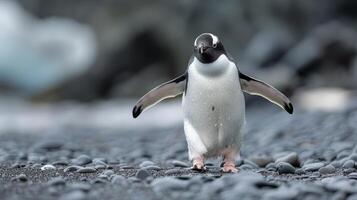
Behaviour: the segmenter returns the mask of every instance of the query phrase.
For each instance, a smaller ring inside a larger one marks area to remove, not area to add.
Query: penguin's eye
[[[216,48],[217,47],[217,43],[214,43],[213,46],[213,48]]]

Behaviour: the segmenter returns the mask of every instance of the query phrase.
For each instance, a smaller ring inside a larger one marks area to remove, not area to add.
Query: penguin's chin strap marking
[[[290,100],[283,94],[275,88],[264,82],[253,78],[246,75],[240,72],[239,71],[239,76],[242,90],[247,93],[251,95],[255,95],[260,96],[264,98],[277,105],[288,112],[290,114],[294,113],[293,112],[293,106]]]

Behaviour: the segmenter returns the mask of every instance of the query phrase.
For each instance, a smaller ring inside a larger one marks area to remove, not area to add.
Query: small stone
[[[254,156],[248,159],[250,160],[256,164],[256,165],[260,167],[264,167],[270,163],[272,163],[274,161],[271,157],[265,156]]]
[[[155,164],[151,161],[143,161],[143,162],[139,164],[140,169],[141,168],[154,165]]]
[[[66,172],[73,172],[78,171],[78,170],[83,168],[84,167],[73,165],[71,166],[66,167],[63,171]]]
[[[17,181],[26,182],[28,179],[26,175],[25,174],[21,174],[11,179],[13,181]]]
[[[325,165],[325,164],[321,162],[319,162],[315,163],[305,164],[302,168],[303,170],[308,171],[316,171],[318,170]]]
[[[136,174],[135,177],[139,179],[144,180],[152,175],[146,170],[144,169],[139,169]]]
[[[350,155],[349,159],[353,160],[353,161],[357,162],[357,153],[354,153]]]
[[[64,185],[66,184],[65,180],[61,177],[56,177],[54,178],[49,181],[48,180],[48,185],[55,186]]]
[[[296,152],[291,152],[293,153],[290,153],[286,155],[276,159],[275,163],[284,162],[288,163],[296,167],[299,167],[300,165],[300,163],[298,155]]]
[[[336,170],[334,166],[330,164],[329,165],[322,167],[319,169],[319,173],[323,175],[329,174],[333,174]]]
[[[126,178],[124,176],[118,175],[114,175],[112,176],[111,177],[111,183],[118,184],[126,184],[127,182]]]
[[[42,172],[43,171],[48,170],[56,170],[56,167],[52,165],[48,164],[47,164],[41,167]]]
[[[82,200],[86,199],[86,196],[84,192],[80,190],[75,190],[73,191],[63,195],[58,199],[60,200]]]
[[[275,171],[277,168],[277,167],[275,163],[271,163],[267,164],[265,168],[271,171],[272,170],[274,169]]]
[[[96,171],[96,169],[92,167],[83,167],[85,168],[81,168],[76,171],[79,173],[95,173]]]
[[[66,161],[59,160],[61,161],[56,161],[52,163],[52,165],[56,165],[67,166],[69,163]]]
[[[114,174],[114,171],[112,170],[106,170],[101,173],[104,174],[108,176],[110,176]]]
[[[283,162],[279,162],[277,165],[277,170],[279,174],[294,174],[295,172],[295,168],[289,163]]]
[[[94,160],[93,158],[93,163],[96,165],[102,165],[106,166],[108,164],[104,162],[103,159],[95,158]]]
[[[37,144],[37,149],[43,149],[48,151],[52,151],[60,149],[63,145],[63,143],[56,141],[46,141],[42,143],[41,142],[38,146]]]
[[[158,166],[154,165],[150,166],[144,167],[141,169],[150,170],[154,170],[159,171],[157,170],[162,170],[162,168]]]
[[[82,166],[88,164],[92,162],[92,160],[89,156],[85,155],[80,155],[79,157],[73,160],[73,163],[76,165],[80,165]]]
[[[356,163],[352,160],[347,160],[343,165],[342,167],[345,169],[354,168],[355,164]]]
[[[119,166],[123,169],[134,169],[134,167],[133,166],[125,165],[121,165],[123,166]]]
[[[176,167],[188,167],[190,166],[186,163],[181,161],[175,160],[171,162],[173,163],[172,164]]]
[[[357,181],[357,173],[355,172],[351,173],[346,176],[351,179],[356,179]]]

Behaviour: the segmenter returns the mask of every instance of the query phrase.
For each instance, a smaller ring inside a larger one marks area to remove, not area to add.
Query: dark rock
[[[11,179],[13,181],[19,181],[24,182],[28,181],[28,179],[26,175],[25,174],[21,174]]]
[[[146,170],[144,169],[139,169],[136,174],[135,177],[139,179],[144,180],[152,175]]]
[[[291,174],[295,173],[295,169],[291,164],[284,162],[279,162],[277,165],[277,170],[279,173],[280,174]]]
[[[81,168],[76,171],[79,173],[95,173],[96,171],[96,169],[92,167],[83,167],[85,168]]]

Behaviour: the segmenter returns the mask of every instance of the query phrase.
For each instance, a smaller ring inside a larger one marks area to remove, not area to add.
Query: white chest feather
[[[185,133],[189,148],[189,153],[191,158],[198,154],[204,154],[214,156],[226,148],[239,148],[240,146],[242,133],[241,132],[245,119],[245,104],[243,95],[241,90],[237,68],[233,62],[229,61],[225,55],[221,55],[214,63],[208,64],[201,63],[195,58],[188,70],[188,78],[187,91],[183,98],[183,104]]]

